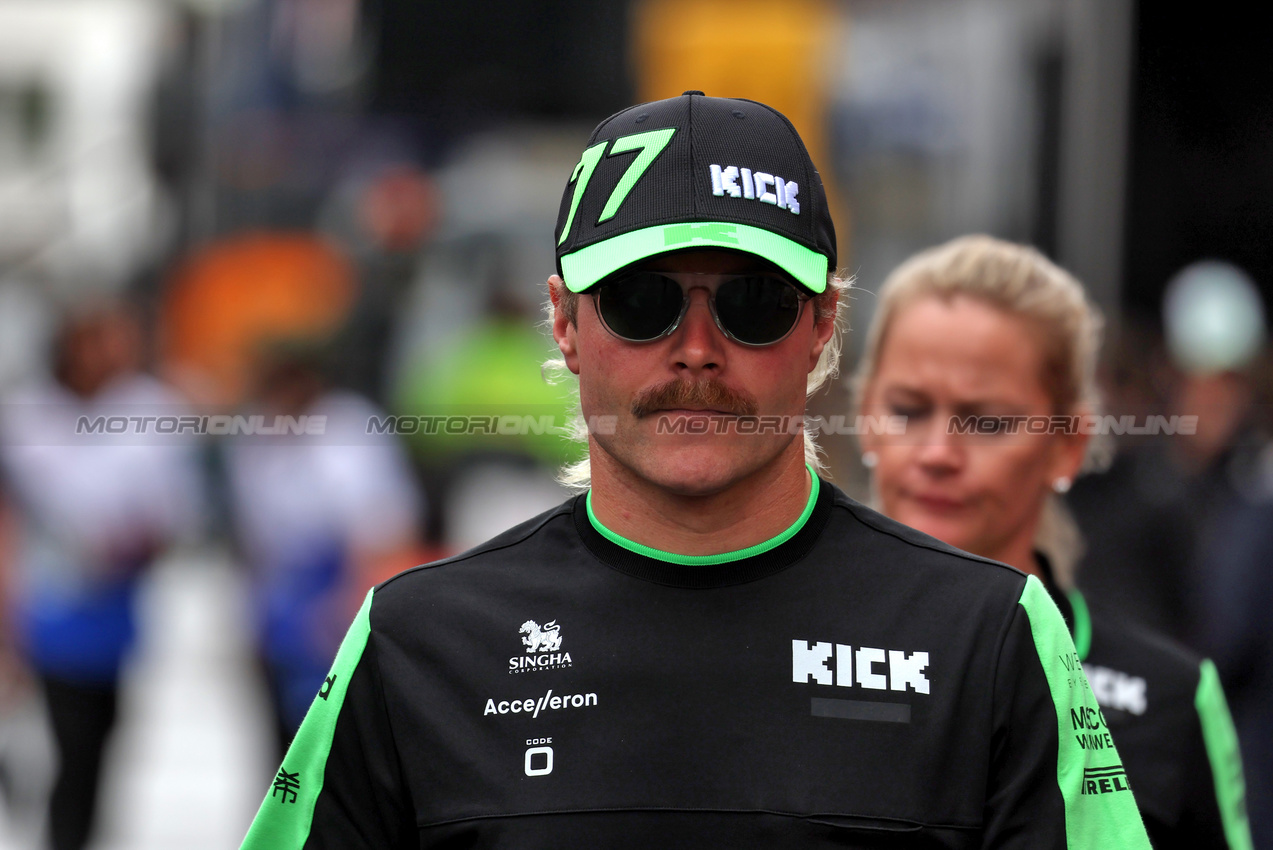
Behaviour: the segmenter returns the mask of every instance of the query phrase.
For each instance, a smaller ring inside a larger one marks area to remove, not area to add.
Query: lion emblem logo
[[[540,652],[551,652],[559,650],[561,646],[560,627],[555,620],[548,623],[542,627],[533,620],[527,620],[520,628],[519,632],[522,636],[522,642],[528,654],[532,654]]]

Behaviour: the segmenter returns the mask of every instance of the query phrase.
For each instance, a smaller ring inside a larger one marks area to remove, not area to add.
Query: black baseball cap
[[[612,273],[649,257],[679,250],[722,248],[753,254],[778,266],[815,295],[825,290],[828,271],[836,267],[835,234],[821,179],[793,125],[780,113],[762,103],[741,99],[709,97],[696,90],[680,96],[627,108],[602,122],[594,131],[563,193],[556,231],[557,269],[570,292],[585,292]]]

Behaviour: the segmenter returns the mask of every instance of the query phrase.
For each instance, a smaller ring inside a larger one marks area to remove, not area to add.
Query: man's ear
[[[571,321],[563,308],[563,302],[569,294],[561,277],[554,274],[548,279],[547,283],[553,308],[552,333],[567,367],[574,374],[579,374],[578,341],[578,333],[576,323]]]
[[[814,312],[814,338],[810,353],[808,371],[812,372],[816,366],[824,348],[834,333],[838,302],[842,293],[838,290],[831,290],[824,296],[815,296],[811,306]],[[831,306],[830,315],[826,318],[819,318],[818,299],[829,297]]]

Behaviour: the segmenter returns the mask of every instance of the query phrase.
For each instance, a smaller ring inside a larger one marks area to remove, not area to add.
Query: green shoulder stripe
[[[1251,850],[1253,846],[1246,810],[1244,777],[1238,739],[1215,665],[1208,659],[1202,662],[1195,704],[1212,773],[1218,804],[1229,850]]]
[[[1147,848],[1151,847],[1124,771],[1101,712],[1082,669],[1081,662],[1062,615],[1038,578],[1029,575],[1019,602],[1025,610],[1038,656],[1047,680],[1055,710],[1058,735],[1057,780],[1065,808],[1067,848]]]
[[[1067,598],[1071,605],[1074,623],[1073,638],[1080,660],[1085,661],[1089,655],[1092,637],[1092,626],[1090,613],[1083,595],[1078,588],[1072,588],[1067,594]]]
[[[368,594],[341,644],[331,670],[320,691],[315,697],[243,842],[241,850],[299,850],[307,840],[316,804],[322,788],[327,758],[331,748],[337,721],[351,677],[363,654],[370,632],[369,619],[374,590]]]

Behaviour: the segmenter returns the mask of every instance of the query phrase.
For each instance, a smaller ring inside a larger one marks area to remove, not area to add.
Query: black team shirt
[[[644,548],[600,527],[582,495],[462,555],[402,573],[369,593],[244,842],[244,848],[779,848],[1146,848],[1148,843],[1128,782],[1061,615],[1039,579],[961,552],[883,517],[815,478],[804,514],[790,529],[763,544],[717,557],[681,557]]]

